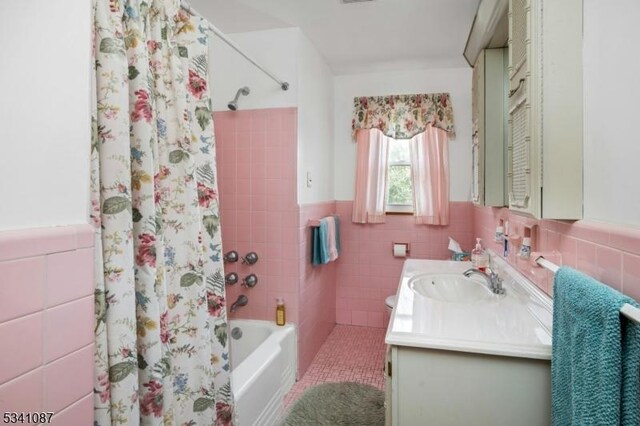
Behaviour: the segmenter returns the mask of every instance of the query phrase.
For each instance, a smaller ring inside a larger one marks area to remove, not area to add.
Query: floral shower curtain
[[[92,218],[97,228],[95,387],[95,425],[199,425],[230,424],[233,417],[233,399],[230,385],[226,314],[211,104],[208,88],[207,34],[204,23],[180,10],[178,0],[94,0],[95,109],[93,119],[91,182]]]

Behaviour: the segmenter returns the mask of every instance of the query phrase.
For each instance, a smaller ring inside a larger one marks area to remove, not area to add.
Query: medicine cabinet
[[[582,185],[582,112],[583,106],[582,83],[582,0],[509,0],[509,86],[508,119],[509,123],[508,148],[508,181],[507,190],[510,209],[528,214],[536,218],[565,219],[582,219],[583,190]]]
[[[468,61],[484,62],[484,67],[474,68],[473,93],[474,139],[473,144],[473,202],[479,205],[496,205],[490,195],[500,191],[501,182],[488,176],[496,167],[486,162],[495,158],[488,152],[486,118],[474,120],[482,115],[478,109],[483,105],[487,109],[487,99],[480,101],[479,80],[487,81],[487,52],[477,49],[495,42],[496,34],[504,34],[502,23],[506,22],[508,37],[508,57],[505,117],[506,121],[506,180],[504,184],[505,200],[511,210],[536,218],[561,219],[581,219],[583,214],[583,73],[582,50],[583,0],[482,0],[464,53]],[[481,126],[484,122],[485,142],[483,146]]]

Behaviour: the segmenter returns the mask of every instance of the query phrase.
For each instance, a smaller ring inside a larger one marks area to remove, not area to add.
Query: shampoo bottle
[[[284,302],[283,298],[277,298],[276,315],[276,324],[279,326],[284,326],[286,321],[285,309]]]
[[[474,267],[480,271],[484,272],[489,265],[489,256],[485,249],[482,247],[480,238],[476,238],[476,244],[474,249],[472,250],[471,255],[472,262]]]

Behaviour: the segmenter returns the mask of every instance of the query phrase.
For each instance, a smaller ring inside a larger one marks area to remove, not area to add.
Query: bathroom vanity
[[[498,257],[492,256],[507,292],[503,295],[493,294],[482,276],[464,277],[463,272],[472,266],[469,262],[436,261],[410,259],[405,262],[398,290],[398,299],[387,330],[386,394],[387,424],[405,426],[428,424],[447,425],[549,425],[551,420],[551,380],[550,373],[552,300]]]

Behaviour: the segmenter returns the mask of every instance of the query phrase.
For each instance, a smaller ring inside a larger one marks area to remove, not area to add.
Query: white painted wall
[[[279,29],[230,34],[227,36],[233,41],[247,54],[278,77],[290,83],[290,90],[282,91],[278,84],[217,37],[212,35],[210,41],[210,73],[212,84],[213,107],[215,111],[228,110],[227,103],[233,98],[240,87],[248,86],[252,92],[247,96],[241,96],[239,103],[241,110],[286,107],[293,107],[298,105],[297,63],[298,59],[298,40],[301,33],[298,28]]]
[[[298,41],[298,145],[298,204],[315,203],[334,199],[334,170],[333,145],[334,127],[333,77],[331,71],[320,54],[306,36],[301,31]],[[311,188],[306,185],[307,171],[310,175],[312,180]]]
[[[640,178],[638,174],[638,165],[640,161],[640,143],[638,123],[638,100],[640,96],[640,57],[637,44],[640,39],[640,3],[636,0],[614,0],[606,2],[595,0],[584,0],[584,83],[585,105],[584,176],[584,218],[640,227]]]
[[[227,104],[235,95],[238,88],[247,85],[251,90],[250,96],[241,96],[238,107],[243,110],[288,107],[298,107],[298,187],[297,191],[298,203],[303,204],[333,200],[333,76],[321,55],[299,28],[286,28],[270,30],[231,34],[227,35],[249,55],[280,78],[290,82],[289,91],[282,91],[277,84],[218,38],[213,36],[210,51],[211,74],[214,111],[228,110]],[[309,189],[306,184],[307,170],[311,173],[312,185]]]
[[[0,44],[3,54],[0,78],[0,230],[61,225],[86,222],[89,166],[90,4],[81,0],[23,1],[0,2]],[[349,200],[353,198],[355,149],[349,134],[353,96],[448,91],[452,97],[458,136],[451,144],[451,200],[468,200],[470,181],[470,99],[471,71],[467,69],[437,69],[338,76],[334,78],[333,195],[326,187],[331,184],[331,163],[322,140],[332,138],[325,131],[332,124],[323,114],[328,108],[329,71],[324,64],[313,66],[320,59],[296,27],[231,35],[234,40],[278,75],[293,82],[287,93],[214,37],[211,60],[215,110],[223,110],[241,85],[250,85],[253,94],[241,99],[241,108],[259,108],[301,106],[300,121],[299,172],[302,186],[307,168],[312,170],[314,185],[311,191],[299,187],[299,201],[303,203],[328,199]],[[640,38],[640,4],[635,0],[614,0],[605,4],[596,0],[585,0],[585,72],[585,218],[640,227],[640,188],[636,171],[640,150],[637,136],[637,100],[640,96],[640,61],[635,44]],[[51,42],[51,34],[56,34],[55,44]]]
[[[356,148],[351,136],[351,123],[353,111],[353,98],[357,96],[377,96],[399,94],[450,92],[454,111],[454,118],[457,138],[449,142],[450,158],[450,201],[470,201],[471,170],[471,68],[451,68],[449,69],[432,69],[335,76],[334,82],[334,96],[335,136],[334,165],[335,171],[334,194],[336,200],[352,200],[354,196],[356,152]]]
[[[0,1],[0,50],[2,54],[0,69],[0,230],[87,223],[90,134],[90,98],[91,34],[90,3],[85,0]]]

